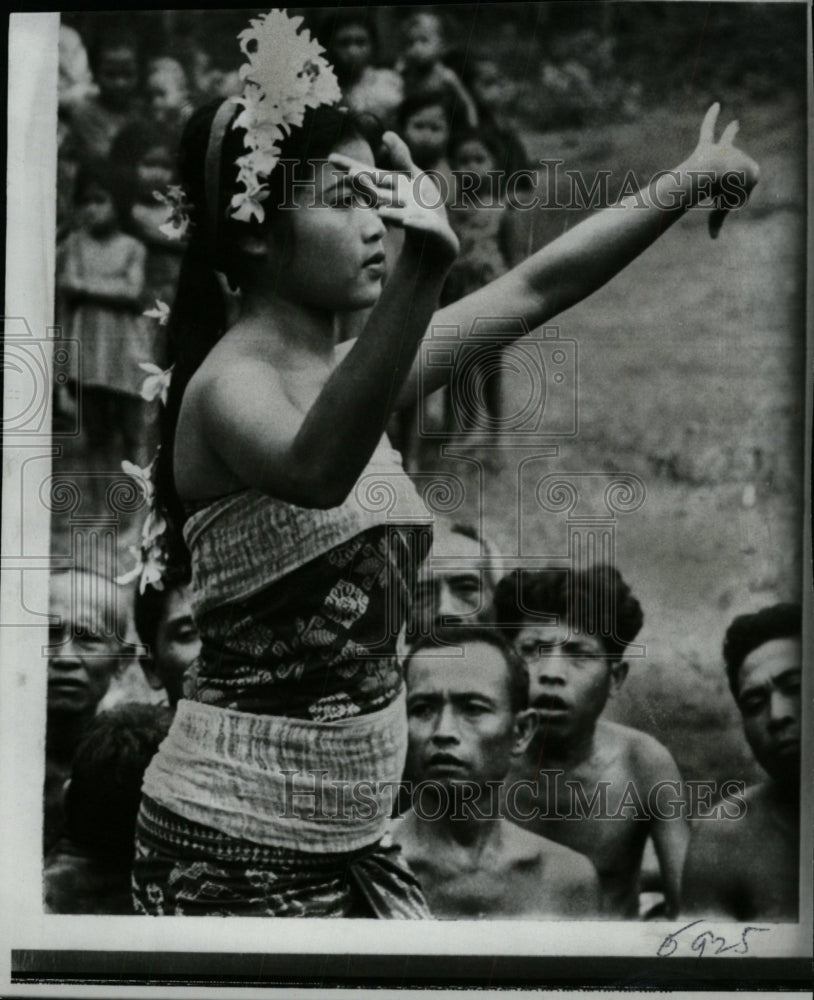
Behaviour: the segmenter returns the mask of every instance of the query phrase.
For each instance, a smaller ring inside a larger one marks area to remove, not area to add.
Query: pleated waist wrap
[[[240,712],[186,700],[180,701],[170,732],[146,771],[142,791],[156,802],[180,816],[239,839],[306,852],[350,852],[375,843],[386,831],[394,799],[394,785],[402,777],[407,745],[407,724],[403,688],[399,696],[382,710],[329,723]]]

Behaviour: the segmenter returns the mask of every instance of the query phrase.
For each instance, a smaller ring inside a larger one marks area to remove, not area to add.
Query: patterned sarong
[[[430,917],[420,886],[401,857],[400,850],[385,838],[368,848],[344,854],[310,854],[242,841],[176,815],[144,796],[139,818],[133,886],[135,912],[150,915],[313,917],[370,917],[404,919],[425,919]]]

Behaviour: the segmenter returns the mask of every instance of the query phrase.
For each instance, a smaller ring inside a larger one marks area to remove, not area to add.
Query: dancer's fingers
[[[389,154],[393,167],[397,170],[407,171],[411,173],[416,173],[418,169],[413,161],[407,144],[394,131],[386,131],[382,137],[382,141]]]
[[[398,226],[403,227],[405,223],[405,214],[403,206],[392,206],[382,205],[378,207],[379,217],[386,222],[390,222]]]
[[[727,126],[722,135],[719,144],[723,146],[732,145],[739,129],[739,122],[735,119]]]
[[[711,211],[708,218],[708,225],[711,239],[716,239],[720,231],[728,213],[728,209],[724,208],[716,208]]]
[[[392,187],[394,183],[394,174],[390,171],[384,171],[343,154],[331,153],[328,157],[329,162],[345,171],[354,178],[358,177],[366,179],[379,186]]]
[[[699,140],[699,145],[706,144],[712,144],[714,141],[714,136],[715,128],[720,110],[720,102],[715,102],[707,111],[701,126]]]

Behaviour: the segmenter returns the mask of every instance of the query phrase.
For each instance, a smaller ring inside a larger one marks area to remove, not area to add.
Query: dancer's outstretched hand
[[[423,253],[429,252],[434,260],[449,266],[458,254],[459,242],[448,222],[443,199],[434,180],[415,165],[404,141],[393,132],[386,132],[383,137],[384,150],[393,169],[388,171],[371,168],[339,153],[329,155],[330,161],[351,173],[375,200],[375,204],[382,219],[404,229],[406,238],[418,244]]]
[[[713,179],[713,195],[719,203],[711,212],[709,218],[709,230],[712,238],[717,237],[728,211],[743,204],[759,179],[760,169],[757,163],[743,151],[733,145],[738,129],[738,122],[734,121],[728,124],[717,143],[714,136],[721,105],[716,102],[708,109],[701,126],[698,143],[688,162],[689,168],[700,173],[711,175]]]

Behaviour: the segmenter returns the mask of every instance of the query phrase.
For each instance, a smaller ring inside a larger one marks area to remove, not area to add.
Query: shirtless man
[[[525,751],[536,724],[535,714],[528,709],[528,677],[524,665],[493,629],[457,627],[439,630],[434,639],[422,639],[407,661],[407,701],[409,740],[406,776],[413,783],[414,807],[395,826],[394,837],[421,882],[432,914],[444,918],[516,918],[587,917],[598,913],[598,879],[591,863],[583,856],[526,831],[502,818],[500,789],[512,759]]]
[[[492,599],[498,578],[491,544],[472,526],[437,518],[435,523],[431,553],[419,568],[415,598],[407,625],[407,640],[411,643],[422,637],[430,635],[434,627],[456,624],[473,624],[490,622],[492,617]]]
[[[745,736],[756,758],[767,773],[769,779],[746,789],[746,812],[715,820],[696,820],[684,875],[683,908],[688,914],[723,915],[738,920],[795,921],[798,916],[800,762],[801,711],[802,617],[800,605],[781,604],[735,618],[727,630],[723,652],[730,687],[741,712]]]
[[[497,623],[527,663],[530,676],[530,703],[539,715],[540,725],[525,755],[515,763],[509,778],[529,783],[525,795],[517,794],[513,815],[530,830],[587,855],[599,873],[604,916],[634,919],[638,914],[639,878],[647,837],[652,837],[659,861],[667,914],[677,912],[682,868],[689,834],[680,797],[680,775],[671,754],[656,740],[637,730],[600,719],[606,703],[620,688],[629,670],[622,653],[640,630],[643,618],[640,606],[615,568],[597,566],[573,576],[568,570],[514,571],[499,582],[495,596]]]

